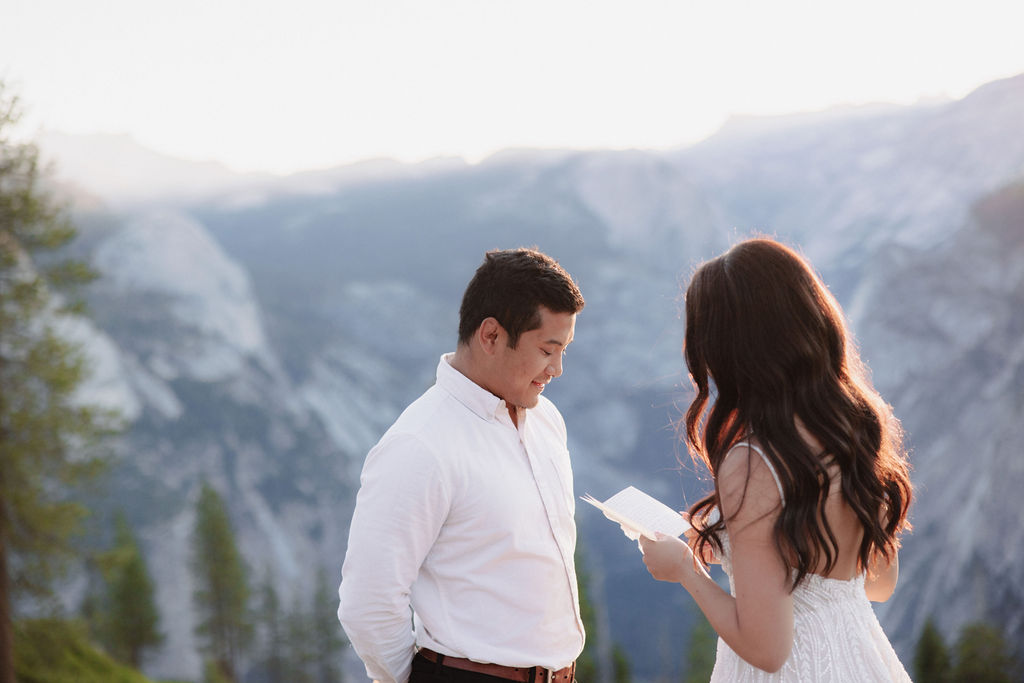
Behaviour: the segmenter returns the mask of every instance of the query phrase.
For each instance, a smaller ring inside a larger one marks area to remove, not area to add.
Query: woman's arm
[[[885,556],[877,555],[868,572],[865,582],[865,591],[869,600],[876,602],[886,602],[894,591],[898,580],[899,566],[898,553],[894,553],[891,562],[886,560]]]
[[[730,541],[735,597],[722,590],[702,568],[694,566],[692,552],[686,542],[676,538],[661,538],[657,541],[641,540],[645,563],[655,579],[679,582],[689,591],[716,631],[737,654],[752,665],[767,671],[778,671],[789,657],[793,639],[793,604],[789,586],[789,570],[776,549],[773,536],[774,523],[781,506],[781,498],[772,474],[760,457],[744,445],[733,450],[723,463],[718,474],[719,493]]]

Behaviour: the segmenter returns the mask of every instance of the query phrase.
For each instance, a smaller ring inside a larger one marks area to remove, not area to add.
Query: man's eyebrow
[[[543,344],[563,346],[566,346],[574,340],[570,338],[568,341],[563,343],[561,340],[555,339],[550,339],[541,343]]]

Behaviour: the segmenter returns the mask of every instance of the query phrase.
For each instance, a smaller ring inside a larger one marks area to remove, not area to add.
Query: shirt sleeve
[[[407,435],[385,437],[367,456],[351,524],[339,595],[339,619],[355,650],[362,660],[370,677],[382,683],[406,683],[410,675],[415,641],[411,623],[410,589],[448,513],[449,493],[434,453],[417,438]]]

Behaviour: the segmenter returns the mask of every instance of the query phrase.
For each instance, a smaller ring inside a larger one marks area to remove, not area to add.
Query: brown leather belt
[[[476,662],[468,659],[445,655],[440,655],[436,652],[427,648],[419,648],[418,653],[430,661],[436,663],[440,660],[442,666],[483,674],[521,683],[572,683],[574,676],[575,662],[564,668],[556,671],[552,671],[541,667],[513,667],[487,663]]]

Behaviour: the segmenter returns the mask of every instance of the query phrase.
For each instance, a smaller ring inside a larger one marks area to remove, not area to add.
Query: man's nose
[[[557,378],[562,374],[563,368],[563,355],[560,353],[553,354],[552,359],[548,366],[548,374],[553,378]]]

